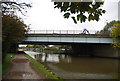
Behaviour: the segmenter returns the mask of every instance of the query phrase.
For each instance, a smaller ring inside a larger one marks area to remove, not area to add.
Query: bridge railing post
[[[66,34],[68,34],[68,30],[66,30]]]
[[[54,31],[53,29],[53,33],[54,35]]]
[[[35,29],[33,33],[35,34]]]
[[[39,35],[41,32],[41,30],[39,30]]]
[[[75,34],[75,30],[73,30],[73,34]]]
[[[61,35],[61,31],[60,29],[60,33]]]

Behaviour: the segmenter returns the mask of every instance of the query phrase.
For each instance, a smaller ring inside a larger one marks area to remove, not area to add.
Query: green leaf
[[[78,14],[77,16],[77,20],[78,22],[80,18],[80,14]]]
[[[75,18],[76,17],[71,17],[73,20],[76,25],[77,23],[77,22]]]
[[[94,17],[91,13],[88,18],[88,21],[90,21],[94,19]]]
[[[54,8],[60,8],[62,6],[62,2],[57,2],[53,4],[56,5]]]
[[[82,21],[85,22],[87,18],[84,14],[82,17]],[[81,23],[82,23],[82,22],[81,21]]]
[[[79,2],[62,2],[62,4],[60,3],[56,3],[53,5],[57,6],[58,9],[58,6],[61,12],[65,11],[63,12],[66,14],[63,15],[65,19],[66,18],[70,18],[68,17],[73,14],[76,16],[70,17],[73,19],[74,23],[77,23],[78,21],[83,22],[87,21],[85,20],[88,19],[88,21],[94,20],[98,21],[99,20],[99,16],[102,16],[103,13],[105,13],[105,10],[101,9],[100,6],[104,4],[101,2],[102,3],[98,2],[97,1],[96,5],[92,5],[92,3],[90,2],[83,3]],[[90,15],[89,16],[85,16],[86,13]],[[95,14],[97,14],[96,16],[95,18]],[[68,12],[70,13],[67,13]]]
[[[99,16],[100,15],[96,14],[95,13],[94,18],[96,21],[99,21]]]
[[[79,19],[84,15],[82,14],[83,13],[77,15],[77,21],[81,20]]]
[[[102,13],[105,13],[107,11],[103,10],[102,9]]]
[[[64,14],[64,18],[69,18],[70,14],[69,12]]]

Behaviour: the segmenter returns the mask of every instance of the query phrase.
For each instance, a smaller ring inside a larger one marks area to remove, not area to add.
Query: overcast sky
[[[120,1],[120,0],[105,0],[105,2],[102,8],[106,10],[106,12],[101,18],[100,16],[100,20],[99,22],[93,21],[82,23],[75,24],[71,18],[67,19],[64,19],[63,14],[64,13],[61,13],[59,9],[54,9],[54,2],[51,2],[51,0],[30,0],[34,4],[32,4],[33,6],[30,10],[29,8],[27,15],[28,15],[25,20],[26,25],[27,24],[31,24],[30,27],[33,30],[83,30],[85,28],[91,30],[101,30],[107,22],[109,22],[113,20],[118,20],[118,1]]]

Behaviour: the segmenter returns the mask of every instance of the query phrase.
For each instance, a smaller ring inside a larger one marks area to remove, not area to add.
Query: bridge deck
[[[26,34],[27,39],[23,42],[32,42],[30,43],[35,42],[46,43],[44,42],[49,43],[53,43],[51,42],[56,43],[103,43],[108,44],[108,43],[110,44],[115,41],[111,38],[111,37],[107,35],[95,34]]]
[[[62,37],[60,36],[65,37],[97,37],[108,38],[112,38],[108,35],[98,34],[25,34],[25,36],[51,36],[56,37],[54,36],[60,37],[58,36]]]

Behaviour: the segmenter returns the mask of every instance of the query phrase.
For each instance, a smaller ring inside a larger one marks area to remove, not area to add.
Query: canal
[[[119,66],[118,68],[119,62],[120,60],[118,59],[106,58],[90,57],[74,57],[69,55],[63,54],[57,54],[43,53],[39,53],[35,52],[25,51],[25,53],[29,54],[29,55],[35,59],[36,59],[43,64],[49,69],[57,75],[61,77],[63,79],[118,79],[118,74]]]

